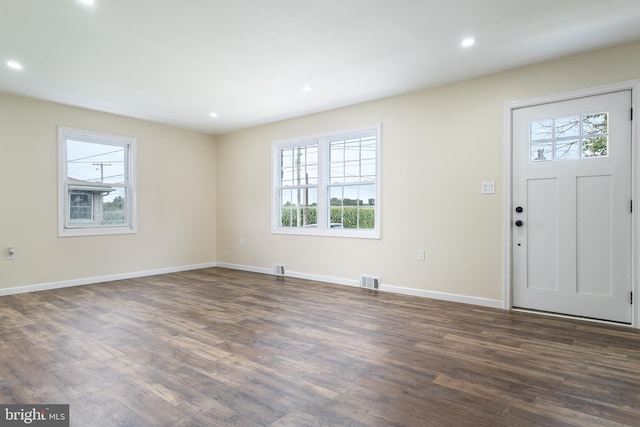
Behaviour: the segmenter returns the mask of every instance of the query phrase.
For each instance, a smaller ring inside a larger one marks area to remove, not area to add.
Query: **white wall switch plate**
[[[495,192],[495,181],[483,181],[481,184],[481,193],[484,194],[494,194]]]

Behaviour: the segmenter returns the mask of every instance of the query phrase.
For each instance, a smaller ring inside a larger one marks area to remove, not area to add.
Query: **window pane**
[[[544,143],[540,144],[530,144],[530,161],[533,162],[549,161],[553,160],[553,153],[552,151],[553,147],[553,143]]]
[[[284,189],[280,191],[281,209],[281,213],[280,217],[282,226],[291,226],[292,222],[291,221],[292,190],[288,189]]]
[[[535,141],[548,140],[553,138],[553,120],[547,120],[543,121],[530,122],[530,141]]]
[[[376,177],[376,163],[375,158],[371,160],[366,160],[362,162],[361,167],[361,181],[375,181]]]
[[[285,149],[281,151],[281,163],[283,168],[289,168],[293,167],[293,150],[291,149]]]
[[[608,136],[599,136],[595,137],[587,138],[583,140],[583,157],[604,157],[608,156]]]
[[[281,226],[286,227],[291,227],[292,225],[292,209],[289,207],[283,207],[281,211]]]
[[[368,138],[363,138],[361,146],[361,157],[363,160],[368,159],[376,159],[376,141],[375,137],[366,137]]]
[[[285,207],[291,206],[292,202],[292,190],[288,189],[283,189],[280,196],[281,198],[281,204],[284,208]]]
[[[126,182],[125,171],[126,167],[125,162],[125,147],[79,141],[71,139],[67,139],[66,143],[67,153],[67,177],[77,181],[122,184]]]
[[[319,165],[316,164],[307,166],[306,174],[305,179],[305,184],[318,184],[318,166]]]
[[[570,137],[580,136],[580,116],[573,116],[571,117],[559,118],[555,120],[555,138]]]
[[[335,162],[340,162],[344,161],[344,145],[342,141],[337,141],[339,142],[333,142],[331,143],[330,152],[330,162],[334,163]]]
[[[608,133],[608,113],[599,113],[597,114],[587,115],[583,116],[583,131],[584,135],[604,134]]]
[[[121,225],[127,223],[127,200],[125,188],[120,187],[109,193],[109,194],[102,197],[102,224],[109,225]]]
[[[358,191],[359,187],[357,186],[344,186],[343,189],[343,206],[356,206],[358,203],[358,199],[359,193]]]
[[[343,187],[330,187],[329,190],[329,194],[330,206],[342,206],[343,192]]]
[[[330,183],[343,183],[345,179],[344,161],[339,163],[332,163],[330,166]]]
[[[305,157],[304,155],[305,151],[304,147],[298,147],[294,149],[293,166],[293,185],[299,185],[304,183],[303,179],[304,173]]]
[[[358,210],[358,222],[359,228],[364,229],[375,229],[375,207],[363,207]]]
[[[311,146],[307,146],[306,159],[306,163],[309,164],[313,164],[317,165],[318,163],[318,147],[317,145],[313,145]]]
[[[329,214],[330,220],[329,227],[332,228],[343,228],[343,226],[344,218],[343,220],[344,209],[340,207],[331,207],[330,210],[330,216]]]
[[[282,169],[282,186],[292,186],[293,184],[293,169],[291,168],[285,168],[287,169]]]
[[[359,191],[359,198],[362,202],[361,204],[365,206],[375,206],[376,190],[376,185],[361,185]]]
[[[318,192],[317,188],[309,187],[302,190],[304,192],[300,226],[306,227],[313,226],[317,225],[317,216]]]
[[[350,140],[345,143],[345,161],[359,161],[360,157],[360,144],[359,140]]]
[[[580,145],[579,140],[572,140],[570,141],[564,141],[556,143],[555,155],[555,159],[557,160],[580,159]]]
[[[358,161],[350,161],[345,163],[345,167],[344,172],[345,170],[344,182],[356,182],[360,181],[360,165]]]

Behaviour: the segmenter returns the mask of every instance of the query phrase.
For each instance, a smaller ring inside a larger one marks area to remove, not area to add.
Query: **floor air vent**
[[[283,276],[285,275],[285,266],[281,264],[272,264],[272,271],[274,275]]]
[[[380,279],[380,278],[376,276],[362,275],[360,277],[360,287],[370,289],[379,289]]]

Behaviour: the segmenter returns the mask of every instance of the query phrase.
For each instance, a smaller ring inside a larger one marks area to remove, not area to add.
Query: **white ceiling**
[[[96,0],[93,6],[82,5],[76,0],[0,0],[0,91],[22,95],[164,123],[208,133],[215,134],[453,82],[558,57],[640,39],[640,0],[159,0]],[[460,41],[470,35],[478,41],[472,48],[461,48]],[[5,66],[7,60],[19,61],[24,67],[18,72]],[[210,112],[218,112],[218,118],[210,118]],[[307,84],[312,91],[301,90]]]

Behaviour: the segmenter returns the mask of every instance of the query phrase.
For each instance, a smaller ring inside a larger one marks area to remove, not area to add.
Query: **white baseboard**
[[[217,268],[218,267],[250,272],[264,274],[272,274],[272,270],[268,268],[255,267],[251,266],[229,263],[220,262],[216,263]]]
[[[433,299],[476,305],[486,307],[504,309],[504,302],[501,300],[478,297],[449,293],[396,286],[391,285],[381,284],[379,289],[380,291]],[[287,271],[285,276],[290,277],[318,281],[335,284],[348,286],[359,287],[359,281],[320,275],[299,272]],[[226,268],[250,272],[265,274],[272,274],[272,269],[225,263],[217,263],[218,267]]]
[[[401,294],[433,299],[476,305],[486,307],[504,309],[504,302],[501,300],[470,296],[436,291],[432,291],[381,284],[380,290]]]
[[[171,267],[167,268],[85,278],[23,286],[0,289],[0,296],[70,287],[120,280],[207,268],[218,267],[263,274],[273,274],[271,269],[259,267],[227,263],[210,262],[201,264]],[[380,291],[448,301],[494,308],[504,308],[503,300],[499,300],[426,290],[381,284]],[[329,276],[290,271],[286,271],[286,276],[296,278],[323,282],[346,286],[359,287],[359,281]]]
[[[38,284],[14,287],[6,288],[0,288],[0,296],[47,290],[85,285],[113,281],[127,279],[163,274],[207,268],[215,267],[218,265],[214,262],[208,263],[172,267],[150,270],[119,274],[101,276],[63,281]]]

